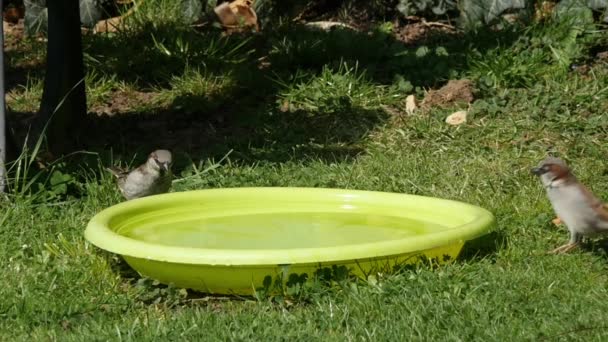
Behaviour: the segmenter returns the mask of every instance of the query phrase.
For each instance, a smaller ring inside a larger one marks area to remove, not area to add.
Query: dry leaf
[[[110,18],[109,19],[101,20],[95,25],[94,30],[95,33],[110,32],[116,32],[122,28],[124,19],[132,14],[137,8],[137,3],[135,3],[124,15]],[[125,4],[129,2],[128,0],[125,0]]]
[[[123,17],[119,16],[97,22],[97,23],[94,28],[94,32],[98,33],[107,32],[117,32],[121,27],[123,21]]]
[[[236,0],[229,3],[223,3],[215,7],[214,10],[222,26],[226,29],[227,33],[236,32],[240,31],[244,28],[252,28],[256,31],[260,30],[256,14],[252,7],[254,0]]]
[[[447,117],[445,121],[449,124],[452,125],[459,125],[465,123],[467,118],[467,111],[463,110],[464,111],[458,111],[451,114]]]
[[[407,114],[411,115],[416,111],[418,107],[417,108],[416,100],[414,95],[410,95],[406,97],[406,102],[405,106],[406,112]]]
[[[282,112],[288,112],[290,109],[290,103],[288,101],[284,101],[280,107],[279,110]]]

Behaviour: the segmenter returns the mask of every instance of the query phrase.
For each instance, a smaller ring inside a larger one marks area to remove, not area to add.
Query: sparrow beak
[[[536,167],[531,169],[531,173],[538,176],[542,175],[545,171],[543,168],[539,167]]]
[[[169,163],[165,163],[167,162],[161,164],[163,168],[165,171],[169,171],[170,165],[169,167]]]

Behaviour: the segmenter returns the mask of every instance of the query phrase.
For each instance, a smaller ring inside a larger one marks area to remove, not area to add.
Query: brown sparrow
[[[540,177],[556,215],[567,227],[570,233],[570,239],[568,243],[551,251],[555,254],[568,252],[577,247],[583,236],[593,236],[608,232],[608,212],[604,207],[601,201],[590,192],[583,184],[578,181],[564,161],[558,158],[549,157],[542,161],[538,167],[531,169],[532,173]]]
[[[117,183],[122,194],[127,200],[164,193],[168,192],[171,186],[172,174],[171,170],[172,156],[170,151],[166,150],[156,150],[150,154],[146,162],[132,171],[125,171],[115,168],[108,168],[109,171],[117,177]]]

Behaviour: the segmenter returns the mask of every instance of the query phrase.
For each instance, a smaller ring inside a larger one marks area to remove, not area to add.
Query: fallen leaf
[[[117,16],[119,17],[115,17],[99,21],[95,26],[94,28],[94,32],[98,33],[109,32],[117,32],[121,27],[123,21],[123,17],[121,16]]]
[[[416,111],[418,107],[417,108],[416,100],[414,95],[410,95],[406,97],[406,102],[405,106],[406,112],[407,114],[411,115]]]
[[[116,32],[122,28],[124,24],[124,19],[131,15],[137,8],[137,3],[135,3],[124,15],[120,16],[114,17],[97,22],[94,28],[94,32],[97,33],[112,32]],[[130,2],[125,0],[124,3],[126,4]]]
[[[256,13],[252,7],[254,0],[236,0],[229,3],[223,3],[215,7],[214,10],[220,22],[225,29],[227,33],[242,31],[245,28],[252,28],[256,31],[260,30]]]
[[[288,101],[284,101],[280,107],[279,110],[282,112],[288,112],[290,109],[290,103]]]
[[[464,111],[458,111],[451,114],[446,118],[445,122],[451,125],[459,125],[465,123],[467,118],[467,111],[463,110]]]

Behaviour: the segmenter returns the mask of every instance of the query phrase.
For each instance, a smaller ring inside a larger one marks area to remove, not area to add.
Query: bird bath
[[[251,294],[268,283],[268,279],[282,279],[285,283],[291,274],[310,277],[321,269],[338,267],[358,276],[390,271],[401,265],[418,262],[422,257],[443,262],[457,258],[465,242],[479,237],[489,232],[495,224],[493,215],[485,209],[460,202],[428,197],[367,191],[302,188],[232,188],[171,193],[127,201],[103,210],[92,218],[85,231],[85,238],[97,247],[123,256],[127,263],[141,274],[163,283],[210,293],[229,294]]]

